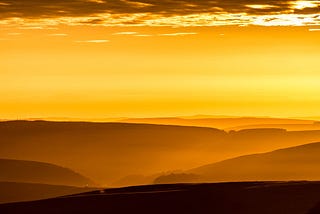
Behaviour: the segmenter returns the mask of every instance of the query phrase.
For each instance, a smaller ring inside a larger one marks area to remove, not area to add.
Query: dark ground
[[[193,213],[197,214],[208,213],[215,213],[222,214],[226,213],[237,214],[248,214],[252,213],[257,214],[299,214],[308,213],[320,200],[320,182],[302,182],[248,182],[228,183],[194,184],[170,184],[129,187],[103,190],[44,200],[27,202],[4,204],[0,205],[0,213],[4,214],[8,213],[13,214],[17,213],[30,214],[44,213],[47,214],[79,214],[86,213],[90,214],[101,213],[146,213],[150,214],[167,213]]]

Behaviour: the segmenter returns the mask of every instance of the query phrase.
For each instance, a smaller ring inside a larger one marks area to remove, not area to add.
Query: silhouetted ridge
[[[50,214],[66,214],[75,213],[79,214],[118,213],[160,214],[167,213],[202,214],[210,214],[214,213],[225,214],[229,214],[233,213],[240,214],[304,214],[313,207],[319,200],[320,182],[235,182],[237,183],[230,183],[196,184],[189,185],[185,184],[140,186],[115,189],[106,189],[103,191],[96,191],[51,199],[31,202],[25,202],[0,205],[0,214],[7,214],[17,213],[30,214],[43,213]]]
[[[6,182],[0,182],[0,203],[9,203],[23,201],[28,201],[44,199],[73,194],[77,194],[94,190],[93,188],[88,188],[68,186],[56,185],[43,184],[35,183],[28,183]]]

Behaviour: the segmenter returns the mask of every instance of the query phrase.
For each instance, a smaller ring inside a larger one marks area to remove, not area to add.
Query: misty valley
[[[134,210],[144,213],[159,213],[168,212],[170,206],[174,212],[193,213],[281,213],[283,209],[287,213],[316,213],[320,197],[318,193],[320,189],[320,130],[315,129],[289,130],[283,128],[288,126],[305,127],[316,126],[320,122],[312,120],[268,118],[239,118],[167,118],[121,119],[110,122],[73,122],[36,120],[6,121],[0,122],[1,147],[0,152],[0,213],[89,213],[97,206],[99,211],[122,213]],[[284,203],[283,197],[288,197]]]

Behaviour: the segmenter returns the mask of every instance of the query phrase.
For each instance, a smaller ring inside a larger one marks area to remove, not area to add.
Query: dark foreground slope
[[[43,184],[31,183],[27,183],[5,182],[0,182],[0,203],[4,203],[24,201],[28,201],[44,199],[73,194],[91,191],[95,189],[92,188],[85,188],[68,186],[54,185]]]
[[[89,179],[67,168],[48,163],[39,162],[35,161],[17,160],[7,159],[0,159],[0,181],[15,182],[38,183],[59,185],[80,186],[95,186],[95,184]]]
[[[248,183],[227,183],[205,184],[195,184],[191,185],[183,184],[129,187],[120,189],[111,189],[103,191],[96,191],[88,193],[39,201],[4,204],[0,205],[0,213],[5,214],[13,213],[36,214],[40,213],[53,214],[66,214],[75,213],[79,214],[112,213],[140,213],[138,214],[187,213],[201,214],[211,213],[228,214],[232,213],[243,214],[281,214],[285,213],[296,214],[302,214],[306,213],[320,201],[320,182],[287,182],[281,183],[273,182],[250,182]]]
[[[307,214],[319,214],[320,212],[320,202],[318,202],[312,209],[311,208]]]

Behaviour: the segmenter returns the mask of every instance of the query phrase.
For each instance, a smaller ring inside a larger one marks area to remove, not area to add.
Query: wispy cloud
[[[74,42],[81,43],[106,43],[110,41],[108,40],[78,40]]]
[[[178,1],[166,0],[157,1],[153,0],[71,0],[55,0],[53,5],[52,0],[0,0],[0,20],[3,20],[21,23],[41,21],[46,21],[51,24],[88,25],[119,26],[126,26],[130,25],[141,26],[206,26],[229,25],[298,25],[320,25],[320,1],[314,0],[219,0],[212,1],[198,0],[180,0]],[[275,22],[269,20],[276,20]]]
[[[152,3],[138,1],[126,0],[120,0],[120,1],[125,3],[133,7],[137,8],[141,8],[153,6],[155,5]]]
[[[4,2],[0,2],[0,6],[10,6],[12,4]]]
[[[22,26],[20,27],[19,28],[19,29],[28,30],[41,30],[45,28],[41,26]]]
[[[245,5],[246,7],[254,9],[269,9],[277,7],[278,6],[271,5],[267,5],[261,4],[263,5],[259,5],[253,4],[255,5]]]
[[[319,11],[319,9],[320,1],[315,1],[317,0],[312,1],[308,0],[302,0],[297,1],[292,1],[291,8],[295,9],[302,10],[306,8],[318,8]]]
[[[141,37],[150,37],[154,35],[148,34],[137,34],[132,36]]]
[[[320,32],[320,28],[316,28],[314,29],[309,29],[310,32]]]
[[[103,0],[88,0],[86,1],[100,4],[104,4],[106,2]]]
[[[48,34],[48,36],[59,37],[63,37],[68,36],[68,34],[62,33],[56,33],[52,34]]]
[[[180,36],[191,35],[195,35],[199,33],[191,32],[176,32],[178,33],[173,33],[159,34],[159,36]]]
[[[118,32],[116,33],[112,34],[114,35],[134,35],[138,33],[136,32]]]
[[[14,32],[10,33],[7,33],[7,35],[11,36],[15,36],[22,35],[22,33],[18,32]]]

